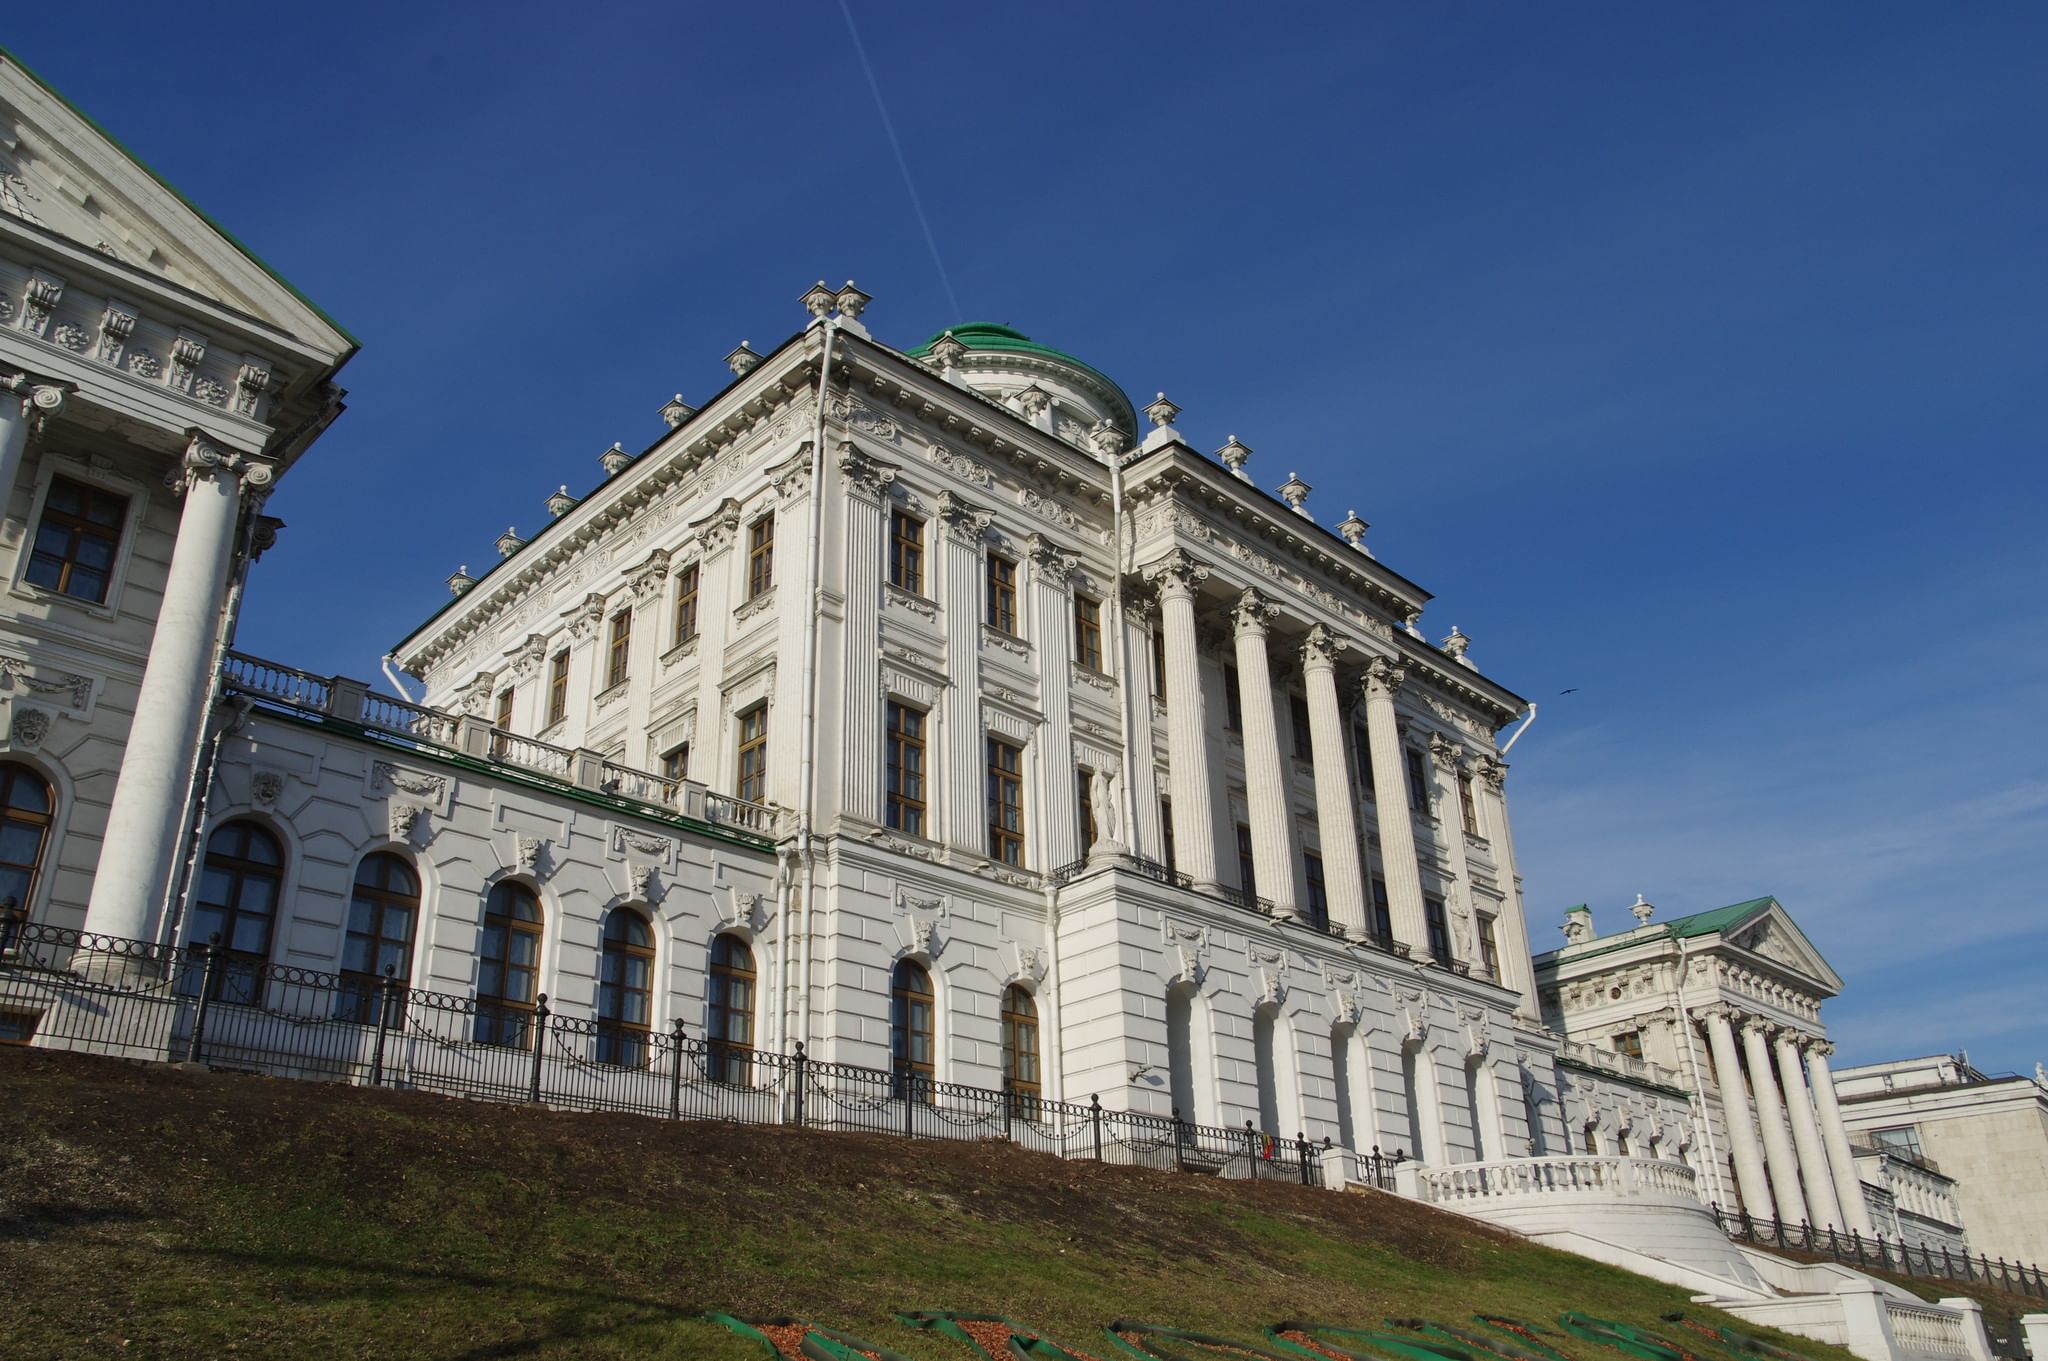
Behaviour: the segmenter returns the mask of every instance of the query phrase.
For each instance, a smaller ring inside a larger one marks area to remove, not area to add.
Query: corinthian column
[[[1750,1018],[1743,1026],[1743,1041],[1765,1150],[1766,1162],[1779,1219],[1787,1223],[1809,1222],[1809,1215],[1797,1176],[1797,1163],[1787,1133],[1786,1118],[1772,1066],[1764,1023]]]
[[[1776,1037],[1776,1056],[1802,1175],[1803,1189],[1816,1227],[1840,1231],[1844,1226],[1829,1163],[1820,1134],[1816,1115],[1808,1089],[1796,1036],[1791,1030],[1781,1030]]]
[[[1267,644],[1267,625],[1278,609],[1255,590],[1244,591],[1233,611],[1241,703],[1247,785],[1257,896],[1269,900],[1274,918],[1290,921],[1299,917],[1295,887],[1291,800],[1282,765]]]
[[[1420,957],[1428,957],[1428,932],[1398,727],[1394,699],[1406,677],[1406,668],[1386,658],[1374,658],[1369,665],[1364,687],[1368,737],[1376,794],[1375,803],[1393,935]]]
[[[1211,769],[1200,674],[1194,605],[1195,591],[1209,575],[1208,569],[1177,549],[1144,573],[1158,593],[1164,639],[1171,814],[1176,866],[1191,877],[1197,887],[1213,891],[1218,885],[1213,806],[1214,775]]]
[[[1820,1128],[1845,1226],[1847,1230],[1874,1238],[1876,1230],[1868,1209],[1840,1110],[1829,1063],[1832,1046],[1825,1042],[1813,1042],[1807,1050],[1812,1093]]]
[[[183,508],[154,633],[108,818],[86,917],[86,930],[113,936],[149,938],[168,883],[199,736],[213,691],[213,665],[244,483],[259,492],[273,480],[272,467],[223,450],[194,431],[183,463]]]
[[[1335,661],[1347,645],[1318,624],[1312,627],[1300,653],[1309,710],[1316,793],[1319,840],[1332,919],[1352,940],[1365,939],[1368,932],[1364,879],[1358,849],[1352,783],[1347,772],[1335,675]]]
[[[1705,1012],[1705,1020],[1742,1206],[1752,1217],[1768,1219],[1778,1217],[1763,1162],[1750,1102],[1744,1086],[1741,1062],[1732,1033],[1729,1012],[1723,1007]]]

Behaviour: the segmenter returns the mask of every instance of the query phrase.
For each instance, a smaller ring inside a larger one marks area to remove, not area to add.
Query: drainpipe
[[[1503,759],[1516,743],[1535,721],[1538,706],[1532,701],[1526,710],[1523,723],[1510,736],[1509,740],[1500,750],[1500,755]]]
[[[789,991],[791,945],[790,914],[795,879],[793,862],[795,857],[785,848],[778,848],[775,896],[778,913],[778,926],[773,997],[777,999],[774,1033],[771,1040],[777,1052],[788,1052],[790,1012]]]
[[[1704,1089],[1704,1076],[1685,998],[1686,969],[1688,940],[1680,937],[1678,976],[1674,992],[1679,1023],[1685,1038],[1687,1055],[1694,1077],[1694,1099],[1701,1137],[1704,1142],[1716,1203],[1729,1200],[1722,1178],[1722,1170],[1712,1130],[1711,1115],[1707,1107]]]
[[[397,695],[409,704],[418,703],[409,692],[395,669],[395,653],[386,653],[381,660],[382,673]]]
[[[813,843],[819,616],[818,603],[822,549],[824,450],[833,343],[837,334],[836,317],[822,320],[817,406],[810,471],[811,502],[808,520],[804,604],[807,614],[803,647],[801,681],[801,721],[797,853],[802,863],[801,932],[799,956],[797,1039],[808,1045],[811,1039],[809,993],[812,968],[816,867]]]

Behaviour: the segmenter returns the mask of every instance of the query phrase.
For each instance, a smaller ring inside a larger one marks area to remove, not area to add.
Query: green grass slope
[[[1000,1314],[1028,1321],[1095,1357],[1113,1355],[1102,1325],[1127,1318],[1257,1342],[1268,1324],[1304,1318],[1370,1328],[1393,1316],[1468,1325],[1478,1311],[1552,1324],[1568,1310],[1655,1328],[1666,1312],[1741,1327],[1689,1304],[1683,1292],[1375,1192],[1349,1195],[1068,1162],[991,1143],[946,1143],[566,1113],[11,1049],[0,1051],[0,1270],[8,1284],[0,1353],[8,1356],[581,1357],[762,1358],[764,1346],[700,1319],[708,1311],[811,1319],[919,1361],[970,1361],[968,1345],[894,1318],[918,1309]],[[1622,1352],[1557,1338],[1574,1361],[1619,1361]],[[1846,1361],[1846,1352],[1775,1336],[1810,1361]]]

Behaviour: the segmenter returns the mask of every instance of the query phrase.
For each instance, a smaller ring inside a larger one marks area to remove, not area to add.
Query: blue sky
[[[1356,506],[1382,559],[1438,594],[1424,628],[1463,627],[1488,673],[1542,704],[1510,781],[1536,947],[1554,946],[1563,907],[1589,900],[1608,930],[1639,890],[1670,915],[1774,892],[1851,984],[1826,1013],[1846,1063],[1965,1047],[1982,1068],[2025,1071],[2048,1054],[2042,991],[2048,783],[2037,716],[2048,697],[2044,446],[2048,432],[2048,10],[2037,6],[1215,5],[854,5],[959,306],[935,269],[836,2],[494,7],[282,7],[55,6],[5,36],[8,44],[361,336],[349,413],[271,502],[291,525],[251,586],[243,646],[318,670],[374,675],[379,655],[443,600],[447,572],[490,562],[499,530],[542,524],[547,492],[592,485],[605,446],[644,447],[671,392],[701,402],[742,337],[764,351],[802,323],[797,297],[815,278],[862,283],[877,336],[904,346],[955,320],[1002,320],[1090,360],[1142,398],[1166,389],[1199,448],[1242,437],[1262,486],[1301,473],[1326,524]]]

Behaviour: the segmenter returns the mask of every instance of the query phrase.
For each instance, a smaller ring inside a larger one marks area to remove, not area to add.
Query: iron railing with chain
[[[529,1005],[409,988],[390,977],[336,974],[262,963],[205,944],[182,949],[24,922],[10,919],[0,957],[0,1015],[14,1037],[37,1046],[124,1057],[202,1063],[218,1069],[413,1089],[474,1098],[646,1115],[961,1140],[999,1140],[1064,1157],[1240,1178],[1272,1178],[1321,1187],[1331,1142],[1198,1124],[1178,1118],[1054,1100],[1015,1086],[993,1089],[935,1080],[926,1074],[812,1060],[800,1045],[786,1055],[687,1034],[681,1022],[661,1031],[568,1012],[542,994]],[[1352,1154],[1354,1179],[1390,1187],[1392,1161]]]
[[[1817,1228],[1805,1222],[1790,1224],[1775,1218],[1756,1218],[1741,1210],[1727,1212],[1716,1203],[1710,1207],[1718,1223],[1731,1239],[1828,1257],[1841,1263],[1923,1278],[1975,1282],[2031,1298],[2048,1299],[2048,1279],[2040,1266],[1966,1254],[1879,1236]]]

